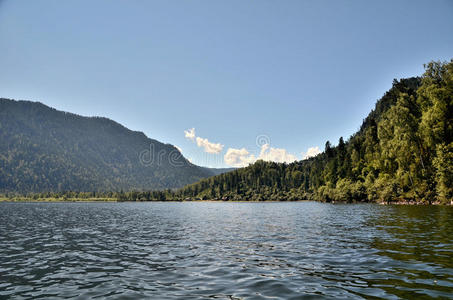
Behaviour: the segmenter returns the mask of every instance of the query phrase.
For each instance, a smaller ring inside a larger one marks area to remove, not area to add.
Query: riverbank
[[[23,197],[20,197],[16,198],[0,198],[0,202],[118,202],[118,199],[114,198],[39,198]]]
[[[324,202],[309,199],[289,200],[260,200],[262,201],[254,200],[221,200],[209,199],[203,200],[199,199],[189,200],[144,200],[130,201],[120,200],[116,198],[101,197],[97,198],[96,197],[84,198],[44,198],[22,197],[18,197],[10,198],[0,197],[0,202],[73,202],[143,202],[224,202],[247,203],[262,203],[299,202]],[[436,201],[430,203],[418,201],[408,201],[398,200],[400,201],[382,202],[370,202],[382,205],[433,205],[448,206],[453,205],[453,201],[447,204]],[[331,204],[346,204],[369,203],[367,202],[360,202],[332,201]]]
[[[434,205],[449,206],[453,205],[453,200],[449,203],[442,203],[439,201],[434,201],[430,203],[428,203],[420,201],[403,201],[385,202],[377,202],[381,205]]]
[[[302,200],[290,200],[286,201],[280,200],[268,200],[260,201],[252,200],[254,201],[242,200],[187,200],[179,200],[175,199],[169,200],[138,200],[136,201],[120,200],[116,198],[61,198],[35,198],[21,197],[19,198],[0,198],[0,202],[126,202],[130,203],[137,202],[222,202],[251,203],[260,203],[267,202],[265,203],[278,202],[301,202],[314,201],[306,199]]]

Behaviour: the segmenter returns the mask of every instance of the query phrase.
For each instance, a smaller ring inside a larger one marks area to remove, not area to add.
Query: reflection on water
[[[340,299],[363,298],[451,298],[453,287],[453,207],[353,205],[337,205],[308,202],[296,203],[0,203],[0,298],[13,295],[17,298],[85,298],[98,297],[133,299],[141,297],[165,299],[183,298],[188,299],[210,298],[231,299],[276,299],[325,298]]]
[[[384,214],[374,220],[369,226],[374,226],[378,231],[375,238],[371,244],[372,247],[378,250],[377,254],[389,260],[387,279],[371,280],[371,284],[380,286],[389,293],[405,298],[420,297],[427,294],[432,297],[443,296],[453,298],[453,211],[452,207],[404,206],[393,206]]]

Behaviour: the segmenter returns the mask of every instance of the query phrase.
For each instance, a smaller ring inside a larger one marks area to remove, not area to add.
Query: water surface
[[[285,299],[324,298],[331,299],[416,298],[453,298],[453,208],[433,206],[382,206],[370,204],[336,205],[311,202],[280,203],[0,203],[0,298],[94,298],[127,299],[147,298],[162,299]]]

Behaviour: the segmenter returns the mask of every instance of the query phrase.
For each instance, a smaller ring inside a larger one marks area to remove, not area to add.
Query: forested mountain
[[[432,62],[425,66],[426,71],[421,78],[413,78],[394,81],[392,87],[376,104],[375,108],[364,121],[358,132],[345,141],[341,137],[335,147],[328,140],[325,145],[325,151],[314,158],[289,164],[282,164],[260,161],[248,167],[206,179],[186,187],[175,193],[155,193],[151,197],[162,199],[166,198],[186,199],[184,198],[254,200],[283,200],[312,199],[326,201],[374,201],[411,200],[429,203],[435,201],[446,203],[451,201],[453,193],[453,143],[452,139],[453,75],[453,60],[449,63]]]
[[[14,192],[66,191],[70,190],[81,191],[109,191],[178,188],[206,177],[221,173],[221,171],[196,166],[187,161],[175,147],[146,137],[143,133],[132,131],[109,119],[98,117],[85,117],[56,110],[37,102],[19,101],[0,99],[0,192]]]
[[[364,120],[359,130],[345,141],[341,137],[335,147],[327,140],[324,152],[312,158],[288,164],[259,161],[248,167],[234,170],[201,168],[191,164],[173,147],[148,138],[142,133],[132,131],[110,120],[103,118],[89,118],[58,111],[39,103],[0,99],[0,191],[36,192],[41,191],[109,191],[103,195],[124,200],[174,200],[197,199],[250,200],[290,200],[309,199],[325,201],[392,201],[397,200],[450,203],[453,196],[453,60],[449,63],[430,62],[421,78],[394,80],[392,88],[376,103],[375,108]],[[190,184],[176,191],[168,190],[185,184]],[[68,197],[78,197],[73,193],[59,193]]]

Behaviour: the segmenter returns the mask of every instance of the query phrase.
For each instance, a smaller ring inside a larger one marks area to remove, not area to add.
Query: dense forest
[[[452,138],[453,76],[453,59],[450,63],[432,62],[425,66],[425,72],[422,77],[394,80],[392,88],[378,101],[357,132],[346,140],[341,137],[335,146],[329,141],[325,142],[325,151],[315,157],[289,164],[259,161],[247,167],[207,178],[177,190],[171,188],[208,175],[201,170],[193,172],[194,165],[187,165],[187,172],[180,168],[174,173],[157,168],[152,174],[139,172],[137,176],[143,176],[140,186],[155,180],[157,189],[144,192],[114,189],[123,186],[120,180],[115,180],[115,168],[100,173],[99,165],[83,157],[77,157],[79,163],[93,164],[93,168],[75,172],[81,176],[91,176],[88,181],[105,177],[108,183],[103,187],[110,192],[96,193],[69,192],[33,194],[33,198],[77,198],[86,199],[100,197],[115,199],[122,201],[179,200],[240,200],[251,201],[280,200],[289,201],[307,199],[323,201],[366,201],[373,202],[410,201],[420,203],[451,203],[453,195],[453,142]],[[5,122],[0,123],[2,141],[6,138],[14,143],[2,144],[0,159],[0,183],[3,190],[13,187],[23,191],[34,186],[44,190],[69,181],[61,174],[63,168],[77,168],[77,164],[68,164],[67,156],[43,156],[43,151],[35,151],[45,144],[37,142],[47,136],[31,139],[34,131],[27,132],[35,128],[50,130],[52,136],[63,133],[56,128],[56,123],[49,123],[49,114],[27,123],[32,129],[24,128],[19,135],[16,128],[24,123],[10,123],[9,130],[5,130]],[[102,136],[121,125],[102,119],[90,119],[94,124],[73,131],[60,139],[47,141],[46,145],[53,145],[47,153],[54,155],[62,140],[74,139],[74,132],[86,143],[71,142],[79,147],[94,147],[90,151],[99,151],[99,147],[110,149],[111,159],[120,159],[126,145],[132,144],[145,135],[139,133],[118,135],[118,140],[110,141],[111,135]],[[34,170],[55,169],[48,177],[40,178]],[[131,173],[135,166],[128,159],[122,162]],[[31,165],[27,165],[26,155],[36,155]],[[66,113],[59,118],[76,119],[80,117]],[[59,190],[64,189],[78,190],[78,186],[59,186]],[[11,145],[21,145],[20,150],[10,149]],[[85,137],[88,130],[97,134]],[[146,144],[137,144],[142,148],[150,141],[145,139]],[[1,110],[1,121],[6,118]],[[45,109],[40,106],[33,109]],[[88,170],[94,174],[87,175]]]
[[[74,190],[81,192],[122,191],[176,188],[228,170],[202,168],[189,163],[174,146],[148,138],[141,132],[132,131],[109,119],[98,117],[85,117],[56,110],[37,102],[0,99],[0,193],[55,192]]]
[[[452,139],[453,75],[453,60],[449,63],[431,62],[425,66],[426,71],[421,78],[394,80],[392,88],[376,103],[375,108],[364,120],[359,130],[346,141],[341,137],[335,147],[327,140],[324,152],[313,158],[289,164],[259,161],[247,167],[206,179],[174,192],[168,190],[142,193],[123,193],[118,195],[119,200],[182,200],[199,199],[244,200],[258,201],[265,200],[289,200],[310,199],[324,201],[377,201],[381,202],[400,201],[410,201],[422,203],[450,203],[453,195],[453,143]]]

